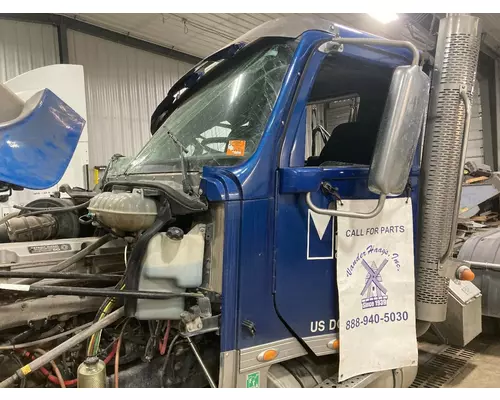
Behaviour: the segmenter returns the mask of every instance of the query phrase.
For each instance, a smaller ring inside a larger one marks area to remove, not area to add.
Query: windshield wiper
[[[166,131],[168,135],[172,140],[179,148],[179,154],[181,161],[181,168],[183,177],[182,182],[183,191],[187,194],[191,196],[194,194],[194,190],[189,180],[187,169],[185,156],[184,153],[188,153],[187,149],[170,131]]]

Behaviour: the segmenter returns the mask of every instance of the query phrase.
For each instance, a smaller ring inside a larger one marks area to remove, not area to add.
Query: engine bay
[[[0,355],[3,367],[0,375],[1,387],[195,387],[214,386],[218,369],[220,309],[220,277],[216,277],[211,267],[217,267],[217,260],[210,260],[214,245],[221,246],[220,210],[211,208],[197,195],[187,195],[172,182],[140,181],[106,181],[98,193],[62,186],[63,198],[56,196],[36,200],[24,206],[15,206],[19,211],[0,219]]]

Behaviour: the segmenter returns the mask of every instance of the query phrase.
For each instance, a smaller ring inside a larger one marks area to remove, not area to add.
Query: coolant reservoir
[[[202,282],[203,261],[205,242],[205,224],[200,224],[194,227],[185,235],[179,228],[171,228],[165,233],[160,233],[154,236],[150,241],[143,260],[141,275],[139,283],[139,291],[169,291],[178,293],[183,292],[188,288],[195,288],[200,286]],[[171,320],[180,319],[180,315],[185,309],[183,296],[170,299],[160,300],[138,299],[135,318],[145,320]]]
[[[155,221],[157,214],[157,208],[156,203],[153,199],[145,197],[143,191],[139,189],[134,189],[131,193],[127,192],[104,192],[99,194],[92,198],[88,207],[89,212],[95,216],[98,221],[116,231],[129,232],[137,232],[149,228]]]

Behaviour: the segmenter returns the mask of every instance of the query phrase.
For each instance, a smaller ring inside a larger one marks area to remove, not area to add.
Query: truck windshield
[[[295,47],[294,40],[274,39],[262,45],[256,45],[243,50],[232,59],[227,61],[228,66],[224,66],[224,62],[214,70],[214,79],[207,75],[205,84],[179,106],[172,113],[127,168],[126,174],[173,172],[181,171],[180,145],[184,150],[187,171],[200,171],[203,166],[231,166],[242,162],[252,155],[259,143],[279,93],[283,80],[292,58]],[[217,68],[225,68],[222,73],[217,74]]]

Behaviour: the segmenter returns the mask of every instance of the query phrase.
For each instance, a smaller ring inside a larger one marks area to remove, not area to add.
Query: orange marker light
[[[278,355],[280,353],[276,350],[274,349],[270,349],[262,352],[257,356],[258,361],[265,362],[271,361],[275,359]]]
[[[468,266],[464,265],[460,267],[459,267],[456,272],[456,278],[463,281],[470,281],[474,280],[475,276],[474,272],[468,267]]]
[[[473,271],[469,269],[465,269],[461,274],[460,276],[460,280],[467,281],[473,281],[475,277],[475,275]]]
[[[333,341],[328,342],[327,347],[334,350],[338,350],[340,344],[338,339],[331,340]]]

